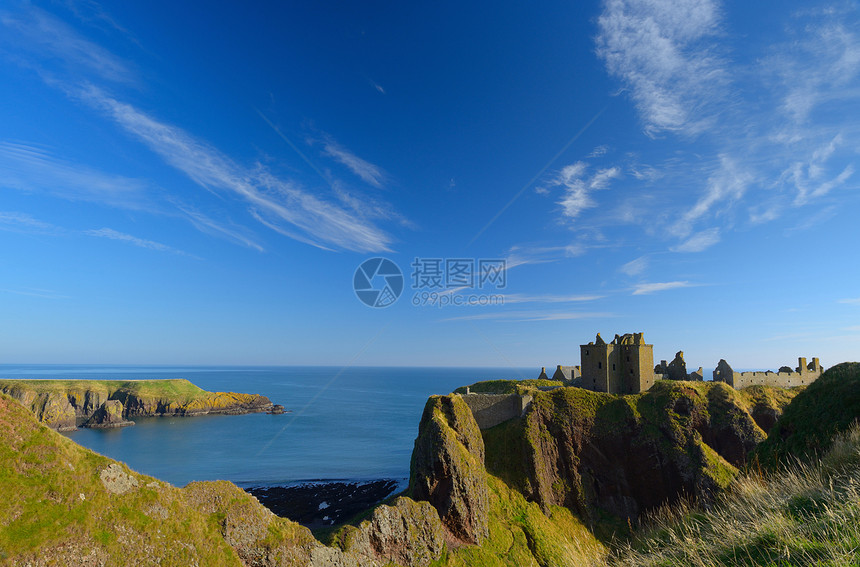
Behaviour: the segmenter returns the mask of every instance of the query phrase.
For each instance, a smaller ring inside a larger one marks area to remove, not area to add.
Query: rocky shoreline
[[[0,379],[0,392],[10,395],[32,411],[40,422],[59,431],[73,431],[79,427],[112,428],[133,425],[134,417],[193,416],[212,414],[233,415],[262,412],[285,413],[283,406],[274,404],[263,395],[228,392],[207,392],[183,379],[135,380],[126,381],[102,380]]]
[[[405,486],[405,480],[400,482],[392,479],[381,479],[369,481],[312,481],[289,485],[244,486],[244,490],[257,498],[260,503],[277,515],[294,521],[310,529],[318,529],[341,524],[358,514],[381,502]]]

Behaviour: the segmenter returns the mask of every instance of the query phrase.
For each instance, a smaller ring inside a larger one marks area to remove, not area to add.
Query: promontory
[[[0,391],[16,399],[31,410],[41,423],[60,431],[69,431],[81,427],[120,427],[133,424],[133,417],[166,416],[193,416],[211,414],[241,414],[272,410],[273,404],[267,397],[261,395],[226,392],[208,392],[183,379],[135,380],[74,380],[54,379],[36,380],[0,379]]]

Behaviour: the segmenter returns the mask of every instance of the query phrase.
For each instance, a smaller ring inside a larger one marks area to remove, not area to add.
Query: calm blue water
[[[421,415],[428,395],[448,393],[457,387],[483,380],[505,378],[534,378],[534,369],[421,368],[319,367],[175,367],[0,365],[0,378],[134,379],[185,378],[208,391],[229,391],[262,394],[294,413],[275,416],[263,414],[138,419],[133,427],[110,430],[84,429],[67,434],[73,441],[124,463],[136,470],[179,486],[194,480],[226,479],[240,484],[284,484],[307,480],[408,478],[411,453]]]

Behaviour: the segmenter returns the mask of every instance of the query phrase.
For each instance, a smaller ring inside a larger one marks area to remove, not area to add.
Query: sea
[[[40,365],[0,365],[0,378],[112,379],[125,380],[185,378],[205,390],[263,394],[290,412],[280,415],[258,414],[187,417],[136,418],[134,426],[117,429],[82,429],[64,434],[77,443],[113,459],[127,463],[134,470],[181,487],[194,480],[229,480],[241,486],[289,486],[307,482],[393,480],[403,485],[408,478],[411,453],[425,403],[430,395],[451,393],[455,388],[483,380],[536,378],[535,369],[509,368],[319,367],[315,366],[243,367]]]

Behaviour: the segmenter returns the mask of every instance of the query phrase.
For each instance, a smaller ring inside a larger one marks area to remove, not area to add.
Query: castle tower
[[[598,333],[594,342],[581,346],[581,367],[583,387],[592,390],[620,394],[638,393],[647,390],[653,385],[654,377],[653,354],[653,345],[645,344],[643,333],[630,333],[622,336],[616,335],[612,342],[608,344],[604,342]]]

